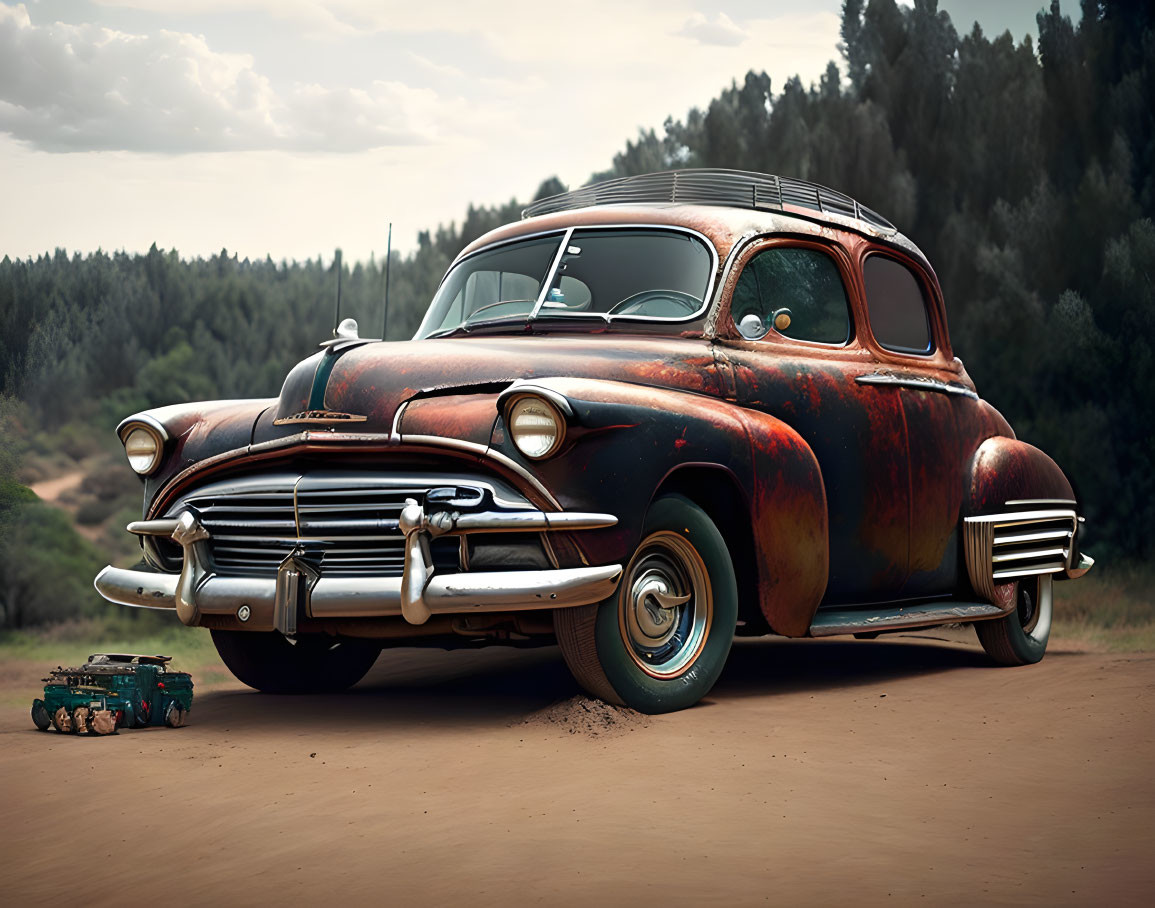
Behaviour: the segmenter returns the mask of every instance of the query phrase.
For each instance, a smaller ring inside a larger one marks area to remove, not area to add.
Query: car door
[[[951,594],[958,586],[960,517],[962,503],[964,460],[969,455],[959,435],[969,435],[978,405],[977,394],[958,379],[961,368],[950,349],[941,297],[929,275],[916,263],[890,250],[865,246],[861,252],[862,291],[867,317],[862,336],[879,360],[879,369],[858,381],[893,389],[900,399],[906,428],[911,490],[909,575],[902,589],[903,598],[936,598]]]
[[[861,319],[858,284],[853,278],[855,262],[844,245],[789,238],[766,238],[753,244],[738,257],[738,276],[720,314],[718,352],[732,367],[735,398],[744,405],[764,411],[791,425],[811,447],[819,463],[825,485],[829,518],[830,576],[823,604],[870,603],[899,598],[907,578],[910,541],[910,474],[900,387],[857,380],[878,371],[878,360],[858,336]]]

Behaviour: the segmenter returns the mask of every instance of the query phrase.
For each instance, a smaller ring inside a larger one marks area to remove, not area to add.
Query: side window
[[[927,302],[922,284],[909,268],[894,260],[880,255],[871,255],[864,261],[863,274],[871,328],[876,339],[883,348],[902,353],[925,354],[932,352],[932,343],[927,311]]]
[[[731,306],[732,317],[740,333],[748,339],[760,339],[772,328],[788,338],[830,344],[846,344],[851,338],[851,325],[846,291],[836,264],[830,256],[816,249],[796,247],[772,247],[757,254],[747,263],[734,290]]]

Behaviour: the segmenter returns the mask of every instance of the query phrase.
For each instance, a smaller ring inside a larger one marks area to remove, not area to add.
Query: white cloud
[[[350,260],[383,251],[386,221],[394,221],[394,249],[411,248],[418,231],[461,217],[467,203],[491,204],[530,196],[543,178],[555,174],[572,186],[607,166],[628,138],[703,104],[749,69],[768,70],[778,91],[792,73],[814,81],[837,52],[840,0],[799,7],[797,0],[728,0],[726,8],[748,35],[739,46],[704,43],[675,34],[703,4],[698,0],[586,0],[579,6],[542,6],[539,0],[413,4],[410,0],[104,0],[94,25],[50,24],[71,6],[47,1],[26,10],[0,2],[0,156],[0,193],[11,216],[0,219],[0,256],[37,254],[55,247],[146,250],[152,241],[188,254],[211,254],[223,246],[252,257],[328,255],[340,244]],[[46,155],[47,147],[94,152]]]
[[[677,34],[694,39],[700,44],[730,47],[737,46],[746,40],[747,34],[723,12],[718,12],[712,20],[702,13],[694,13],[685,23]]]
[[[0,129],[36,148],[49,151],[124,150],[168,153],[268,149],[350,152],[391,145],[419,144],[435,140],[456,105],[443,103],[434,91],[391,81],[375,81],[364,88],[334,88],[313,84],[295,85],[279,91],[255,68],[252,56],[214,52],[202,36],[163,30],[151,35],[129,34],[94,25],[33,25],[25,6],[0,6]]]

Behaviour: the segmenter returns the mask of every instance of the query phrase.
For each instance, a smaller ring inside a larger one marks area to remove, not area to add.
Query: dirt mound
[[[581,696],[576,696],[570,699],[553,705],[529,716],[522,725],[566,731],[570,734],[592,737],[609,737],[622,735],[650,725],[650,717],[634,710],[609,704],[603,701]]]

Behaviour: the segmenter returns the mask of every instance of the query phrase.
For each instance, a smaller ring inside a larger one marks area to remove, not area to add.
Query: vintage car
[[[145,561],[135,569],[105,568],[95,581],[102,596],[125,605],[174,610],[182,623],[209,628],[223,660],[241,681],[264,692],[339,690],[362,679],[383,646],[557,643],[578,682],[597,697],[652,713],[688,707],[711,690],[736,636],[863,636],[948,623],[972,623],[993,661],[1017,666],[1041,659],[1050,631],[1052,581],[1078,577],[1092,565],[1080,547],[1082,517],[1070,482],[1046,454],[1019,440],[999,412],[983,401],[951,347],[941,289],[925,256],[884,218],[841,194],[811,183],[742,172],[686,170],[612,180],[536,202],[521,219],[472,242],[450,266],[412,342],[363,340],[349,319],[288,375],[278,398],[185,404],[135,414],[117,428],[132,467],[145,481],[144,519],[127,527],[141,538]]]
[[[169,656],[116,653],[91,654],[84,666],[68,668],[58,667],[45,678],[44,697],[34,699],[30,716],[38,729],[45,731],[51,727],[62,733],[112,734],[122,727],[134,728],[166,725],[174,728],[183,725],[192,706],[193,684],[190,674],[171,670]]]

